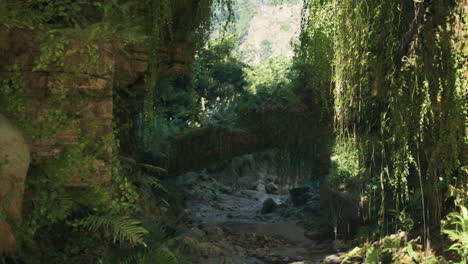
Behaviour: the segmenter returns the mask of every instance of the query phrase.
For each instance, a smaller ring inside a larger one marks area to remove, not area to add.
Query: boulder
[[[265,186],[265,188],[267,193],[272,194],[278,194],[279,189],[277,185],[275,183],[271,182],[269,183]]]
[[[262,192],[266,192],[266,188],[264,184],[260,183],[258,185],[257,183],[256,189],[257,191]]]
[[[195,238],[204,238],[206,235],[206,233],[200,229],[196,227],[194,227],[188,232],[187,236],[188,235]]]
[[[259,181],[257,176],[255,174],[247,172],[246,173],[240,172],[239,172],[237,180],[236,179],[236,184],[239,188],[244,189],[252,190],[256,190],[257,185],[260,183],[262,183],[262,181]]]
[[[222,185],[220,188],[220,191],[225,194],[232,195],[234,192],[233,188],[230,188],[232,187]]]
[[[275,201],[271,198],[267,198],[263,203],[263,205],[261,211],[262,214],[266,214],[274,212],[278,207],[278,206]]]
[[[28,146],[22,135],[4,116],[0,114],[0,255],[5,252],[10,252],[14,251],[16,246],[15,231],[12,227],[17,225],[21,219],[21,208],[24,190],[24,185],[30,161],[30,154]]]

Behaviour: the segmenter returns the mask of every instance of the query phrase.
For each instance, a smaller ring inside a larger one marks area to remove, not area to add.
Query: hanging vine
[[[459,1],[448,1],[450,3],[401,1],[371,1],[351,0],[340,3],[336,19],[335,64],[335,124],[339,136],[353,139],[360,154],[359,163],[365,169],[370,181],[378,180],[382,195],[380,199],[380,209],[381,223],[387,216],[387,209],[408,210],[424,222],[424,231],[428,231],[426,225],[437,226],[444,213],[443,203],[447,199],[449,186],[467,187],[460,185],[467,174],[463,171],[466,166],[466,115],[466,52],[459,36],[466,36],[466,23],[461,18],[465,11]],[[392,197],[391,202],[385,200],[385,196]],[[422,213],[418,213],[418,208],[422,205]],[[420,205],[414,204],[415,199]]]
[[[227,18],[226,23],[230,22],[233,16],[232,11],[232,0],[180,0],[174,1],[170,0],[158,1],[141,0],[140,7],[143,13],[145,28],[149,39],[147,47],[150,59],[149,72],[146,83],[147,85],[147,92],[145,96],[144,109],[143,142],[144,148],[151,148],[151,131],[154,126],[157,100],[157,80],[159,75],[183,72],[190,72],[195,54],[196,50],[206,43],[212,28],[215,5],[222,6]]]

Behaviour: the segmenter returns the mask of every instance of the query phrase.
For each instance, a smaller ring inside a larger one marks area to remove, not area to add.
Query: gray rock
[[[245,255],[246,251],[245,249],[237,245],[235,245],[234,248],[237,253],[241,256]]]
[[[336,253],[338,254],[328,255],[325,257],[324,258],[321,263],[326,264],[337,264],[341,263],[346,256],[346,253]]]
[[[271,182],[269,183],[265,186],[265,188],[267,193],[272,194],[278,194],[279,189],[277,185]]]
[[[206,236],[206,233],[200,229],[195,227],[193,228],[189,231],[189,235],[194,237],[197,238],[202,238]]]
[[[266,214],[274,212],[278,207],[278,206],[275,201],[271,198],[267,198],[263,203],[263,205],[261,211],[262,214]]]
[[[217,238],[221,238],[224,237],[224,232],[222,228],[215,226],[213,227],[211,227],[207,230],[205,230],[206,234],[209,236]]]
[[[255,178],[252,177],[248,175],[244,176],[243,176],[237,179],[237,183],[240,188],[252,189],[252,187],[255,187]]]
[[[225,186],[224,185],[220,187],[220,191],[223,193],[230,195],[233,194],[233,189],[231,187]]]
[[[262,192],[266,192],[266,188],[264,184],[260,183],[258,185],[257,183],[256,189],[257,191]]]

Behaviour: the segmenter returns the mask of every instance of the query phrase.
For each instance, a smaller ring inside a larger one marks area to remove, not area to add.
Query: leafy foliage
[[[337,136],[331,174],[329,180],[380,205],[373,207],[372,215],[379,216],[378,224],[390,223],[392,230],[411,230],[415,228],[423,233],[423,241],[427,247],[429,227],[436,230],[444,214],[456,205],[463,205],[466,200],[466,138],[466,104],[462,103],[466,98],[466,74],[466,47],[460,43],[460,36],[466,33],[466,23],[459,19],[466,13],[460,1],[441,3],[427,2],[414,4],[404,1],[389,2],[352,0],[348,1],[322,1],[308,0],[307,4],[309,11],[304,20],[301,41],[297,66],[304,68],[306,57],[314,67],[304,75],[309,89],[318,88],[323,99],[328,91],[333,91],[333,101],[321,109],[333,108],[335,129]],[[380,254],[376,248],[368,251],[369,259],[375,260]],[[381,237],[389,230],[381,229]],[[421,11],[431,9],[430,15]]]
[[[81,226],[90,230],[91,231],[98,231],[103,230],[104,232],[112,237],[114,242],[121,240],[128,240],[132,245],[141,244],[145,245],[143,240],[143,236],[149,232],[141,226],[141,222],[130,218],[127,216],[103,216],[91,215],[86,218],[82,219],[75,224],[75,226],[79,227]]]
[[[454,243],[446,250],[451,250],[455,251],[459,254],[460,260],[459,264],[466,264],[468,260],[468,209],[464,206],[460,206],[460,212],[452,212],[447,216],[448,220],[445,227],[442,228],[442,233],[446,234]]]
[[[363,169],[359,167],[359,158],[357,150],[356,150],[353,142],[349,140],[337,140],[334,149],[332,165],[329,178],[328,179],[333,185],[341,187],[339,189],[351,190],[359,192],[361,184],[360,184],[363,179],[360,179],[361,174],[362,176]]]
[[[144,120],[143,143],[148,149],[152,147],[152,140],[151,131],[147,130],[152,128],[155,119],[155,101],[158,95],[155,91],[158,86],[158,77],[161,73],[186,72],[190,71],[196,48],[203,46],[207,39],[212,28],[211,19],[215,16],[212,8],[215,3],[219,5],[225,5],[226,9],[221,9],[227,13],[226,24],[230,22],[232,17],[232,0],[204,0],[200,1],[186,0],[171,1],[171,0],[158,1],[142,0],[143,4],[145,8],[143,14],[146,33],[149,37],[150,73],[147,83],[147,93],[144,103]],[[182,54],[178,54],[179,60],[173,61],[172,49],[185,52]]]
[[[141,138],[147,138],[149,149],[155,152],[164,152],[160,147],[164,143],[168,136],[186,128],[210,124],[222,126],[228,126],[233,124],[236,118],[231,108],[235,107],[245,93],[245,83],[244,70],[247,66],[243,63],[232,53],[236,46],[236,37],[232,35],[221,39],[208,41],[207,46],[198,51],[193,67],[193,74],[183,73],[170,74],[159,77],[157,82],[159,94],[153,98],[159,107],[158,113],[154,115],[152,124],[140,123]],[[143,145],[139,149],[146,149]]]
[[[456,1],[443,5],[438,3],[418,4],[414,5],[405,1],[389,2],[352,0],[343,2],[331,1],[309,1],[312,14],[310,18],[322,32],[315,30],[316,36],[323,40],[332,40],[334,53],[332,67],[333,80],[330,85],[334,92],[335,127],[342,144],[344,139],[353,142],[348,152],[358,159],[356,176],[367,182],[363,195],[371,197],[377,188],[380,197],[373,197],[380,202],[379,214],[381,225],[386,218],[389,207],[398,211],[406,210],[414,218],[422,219],[422,228],[426,234],[428,224],[438,226],[444,210],[443,202],[450,185],[462,186],[464,175],[460,170],[467,161],[462,153],[466,150],[464,116],[465,108],[462,102],[465,95],[461,91],[467,79],[459,73],[464,71],[461,61],[464,53],[457,42],[462,31],[453,26],[459,11]],[[423,15],[423,6],[434,10],[432,20]],[[317,23],[315,19],[321,16],[329,18]]]
[[[341,263],[349,263],[355,258],[362,259],[364,263],[374,264],[383,263],[424,263],[428,264],[439,263],[447,263],[442,257],[430,256],[424,256],[424,252],[421,252],[421,246],[417,244],[413,240],[408,242],[402,241],[399,237],[391,236],[387,236],[373,243],[366,243],[361,247],[356,247],[347,253],[347,255]]]
[[[147,251],[143,253],[137,254],[132,256],[128,258],[128,263],[145,264],[155,263],[168,264],[178,264],[180,263],[177,257],[173,252],[166,248],[165,247],[161,247],[156,250],[152,251]]]
[[[218,113],[220,113],[239,102],[241,97],[246,94],[245,87],[247,83],[245,75],[245,70],[249,67],[240,61],[239,57],[234,54],[234,51],[237,47],[237,41],[236,34],[219,39],[209,41],[207,46],[199,51],[197,58],[194,64],[194,71],[196,78],[195,83],[197,94],[200,98],[199,102],[202,109],[201,118],[205,122],[211,119]]]
[[[292,61],[289,58],[281,56],[282,57],[273,57],[269,59],[263,64],[253,66],[247,69],[246,76],[248,83],[247,90],[263,99],[271,98],[280,99],[285,99],[292,102],[295,100],[292,87],[291,74]]]

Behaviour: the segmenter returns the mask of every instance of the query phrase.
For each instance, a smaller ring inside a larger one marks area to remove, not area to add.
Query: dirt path
[[[281,215],[281,205],[271,214],[260,214],[263,203],[266,199],[271,198],[278,204],[284,203],[286,196],[276,195],[254,190],[240,190],[234,191],[225,186],[221,186],[222,192],[218,195],[216,200],[194,198],[190,201],[189,210],[196,224],[192,230],[193,235],[203,238],[206,243],[212,245],[217,254],[208,254],[197,263],[207,264],[300,264],[323,263],[339,263],[343,254],[333,255],[333,244],[310,240],[303,234],[307,233],[304,228],[294,220],[288,219]]]

